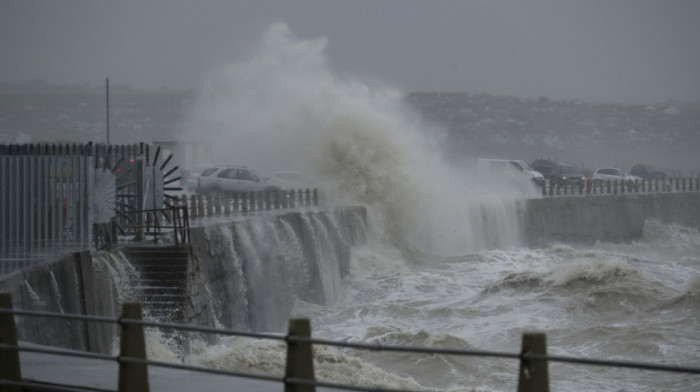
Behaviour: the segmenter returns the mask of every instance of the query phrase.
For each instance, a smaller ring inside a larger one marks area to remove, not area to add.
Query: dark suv
[[[636,164],[630,169],[630,174],[640,177],[644,179],[658,179],[662,180],[666,178],[666,173],[660,169],[654,166],[647,164]]]
[[[582,182],[585,182],[586,178],[576,166],[556,159],[546,158],[541,158],[534,160],[531,166],[537,171],[543,174],[543,176],[554,184],[559,185],[577,185]]]

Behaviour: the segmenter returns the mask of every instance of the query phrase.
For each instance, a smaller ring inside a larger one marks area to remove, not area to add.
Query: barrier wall
[[[286,328],[295,299],[320,304],[332,303],[343,278],[349,270],[351,248],[366,241],[366,210],[361,207],[348,207],[325,211],[290,212],[260,215],[230,222],[191,229],[192,255],[187,281],[188,301],[185,311],[185,322],[259,331],[282,331]]]
[[[120,298],[112,269],[104,266],[100,260],[95,261],[89,251],[72,253],[55,262],[35,265],[3,276],[0,280],[0,292],[7,292],[12,295],[13,307],[17,309],[110,316],[119,315]],[[110,352],[115,333],[115,326],[94,322],[71,320],[46,320],[40,317],[17,317],[19,339],[41,344],[98,352]]]
[[[364,208],[337,208],[330,211],[292,211],[251,215],[232,221],[211,222],[208,226],[191,229],[192,251],[187,281],[187,303],[185,311],[185,322],[262,331],[282,331],[296,299],[317,303],[332,303],[343,276],[347,274],[352,247],[366,240],[366,212]],[[587,195],[526,200],[521,204],[523,229],[529,247],[541,247],[556,242],[584,243],[628,241],[640,238],[646,219],[653,218],[662,222],[700,228],[700,193],[679,193],[659,194]],[[138,276],[120,251],[92,253],[86,251],[72,254],[54,262],[33,266],[1,277],[0,291],[12,293],[14,307],[19,309],[116,316],[123,300],[136,300],[128,290]],[[111,352],[114,327],[83,321],[50,321],[19,317],[21,340],[99,352]]]
[[[674,223],[679,225],[700,228],[700,193],[694,192],[673,193],[608,195],[587,195],[563,197],[552,197],[528,200],[523,203],[523,231],[529,247],[540,247],[557,242],[592,244],[599,240],[609,242],[627,242],[641,237],[644,224],[647,219],[656,219],[664,223]]]
[[[210,326],[219,325],[259,330],[279,329],[286,326],[295,298],[317,303],[331,302],[334,289],[333,284],[347,273],[351,247],[365,241],[365,209],[358,207],[320,211],[292,211],[252,215],[229,221],[191,229],[192,241],[187,286],[188,302],[184,310],[186,322]],[[102,251],[95,253],[87,251],[70,254],[56,261],[35,265],[0,277],[0,291],[12,294],[13,308],[18,309],[118,317],[123,301],[139,301],[135,287],[139,285],[138,273],[118,248],[110,252]],[[32,317],[18,317],[19,339],[35,343],[111,354],[116,333],[115,325],[87,321],[65,320],[48,320]]]

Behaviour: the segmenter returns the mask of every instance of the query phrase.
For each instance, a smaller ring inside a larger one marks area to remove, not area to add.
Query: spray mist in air
[[[441,133],[425,124],[405,106],[402,92],[383,85],[369,84],[333,72],[325,55],[326,39],[297,39],[285,24],[279,23],[271,26],[262,38],[259,48],[251,58],[226,67],[210,77],[201,89],[191,121],[197,139],[211,143],[214,148],[210,163],[247,165],[268,171],[297,170],[324,179],[330,199],[345,203],[366,204],[371,227],[375,230],[372,239],[406,250],[451,254],[473,251],[484,247],[516,245],[518,234],[513,200],[527,196],[520,190],[495,190],[477,180],[468,168],[454,168],[442,159],[439,141]]]

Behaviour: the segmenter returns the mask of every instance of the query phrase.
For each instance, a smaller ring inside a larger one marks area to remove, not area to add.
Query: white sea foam
[[[296,38],[284,24],[270,28],[255,56],[222,70],[203,87],[191,126],[221,149],[220,162],[229,157],[253,166],[294,168],[330,178],[331,198],[368,206],[367,246],[352,249],[351,274],[344,282],[343,296],[330,306],[306,303],[296,298],[294,316],[311,318],[315,335],[355,341],[377,341],[416,344],[461,346],[519,352],[523,331],[547,332],[549,353],[611,354],[604,348],[613,346],[618,357],[648,355],[664,361],[693,358],[697,341],[697,307],[692,306],[698,287],[691,277],[698,275],[697,250],[700,246],[696,231],[648,221],[642,239],[630,244],[597,243],[591,250],[562,245],[536,250],[519,248],[521,228],[516,204],[524,198],[537,196],[536,189],[481,182],[468,169],[449,166],[440,155],[440,133],[430,130],[403,106],[400,92],[382,85],[364,83],[331,71],[325,56],[326,39],[304,40]],[[413,388],[437,383],[427,373],[449,369],[437,376],[454,388],[478,382],[484,390],[513,390],[516,386],[517,363],[478,360],[475,365],[422,358],[411,372],[407,362],[329,349],[318,353],[317,371],[325,379],[341,381],[384,380],[379,384]],[[282,345],[223,339],[219,345],[197,347],[185,360],[213,367],[282,373]],[[620,374],[601,371],[591,378],[586,369],[560,368],[561,376],[551,382],[554,390],[668,389],[672,376],[635,374],[631,379],[619,381]],[[256,246],[255,226],[238,234],[242,248]],[[651,346],[644,342],[663,335],[666,341]],[[686,380],[676,384],[688,390],[695,384]],[[248,250],[250,259],[259,256],[254,250]],[[671,325],[664,317],[673,314]]]

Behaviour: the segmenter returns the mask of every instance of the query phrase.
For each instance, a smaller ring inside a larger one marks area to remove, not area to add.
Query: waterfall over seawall
[[[286,325],[296,300],[321,304],[332,304],[341,289],[341,279],[348,273],[351,248],[366,241],[365,212],[364,208],[343,208],[330,211],[289,212],[271,215],[259,215],[249,219],[192,229],[191,235],[193,256],[188,274],[188,303],[184,309],[186,322],[260,331],[283,331]]]
[[[348,273],[351,248],[366,241],[366,211],[359,206],[321,211],[287,212],[251,215],[228,222],[192,228],[192,250],[187,273],[187,299],[184,311],[186,322],[204,325],[267,331],[284,329],[295,301],[330,304],[338,294],[342,277]],[[20,309],[119,317],[122,303],[126,301],[142,301],[137,287],[142,284],[142,277],[125,255],[124,248],[111,251],[71,253],[59,259],[4,275],[0,280],[0,292],[11,293],[15,309]],[[67,320],[50,320],[34,317],[17,317],[20,340],[60,347],[106,353],[113,353],[117,327],[112,324]]]

